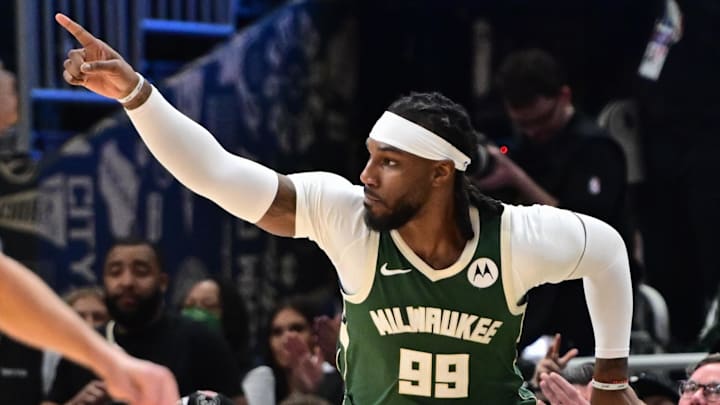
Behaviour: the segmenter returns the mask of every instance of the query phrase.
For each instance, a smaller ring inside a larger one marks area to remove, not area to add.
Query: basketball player
[[[439,94],[413,94],[394,102],[378,121],[367,139],[368,163],[359,178],[365,187],[351,185],[347,180],[328,173],[303,173],[286,176],[224,150],[209,132],[173,108],[165,99],[109,46],[60,13],[55,19],[80,42],[82,49],[70,50],[63,74],[66,81],[120,101],[149,149],[182,184],[223,206],[229,212],[275,235],[312,238],[328,255],[337,269],[345,304],[340,334],[339,368],[346,381],[345,404],[390,403],[394,404],[437,403],[536,404],[534,396],[522,386],[522,379],[515,366],[516,346],[524,311],[523,298],[529,288],[543,283],[583,277],[596,338],[593,404],[630,404],[638,401],[626,382],[632,307],[628,262],[623,241],[611,227],[593,218],[546,206],[516,207],[488,199],[470,187],[465,174],[477,152],[474,133],[465,110]]]
[[[14,260],[0,253],[0,329],[7,334],[33,346],[57,351],[96,372],[103,380],[112,396],[135,405],[173,405],[179,398],[177,387],[174,378],[167,369],[149,362],[138,360],[113,347],[103,340],[100,335],[90,328],[33,273]]]

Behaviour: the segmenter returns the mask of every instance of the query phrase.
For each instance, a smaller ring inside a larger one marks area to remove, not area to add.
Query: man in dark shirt
[[[42,352],[20,343],[0,333],[0,391],[3,397],[2,404],[13,405],[37,405],[41,400],[43,395],[42,390],[41,365],[42,359]]]
[[[100,330],[110,342],[118,345],[129,354],[164,365],[175,375],[181,395],[187,395],[199,389],[210,389],[242,401],[239,373],[228,345],[221,336],[200,323],[166,312],[163,302],[163,296],[168,280],[167,274],[161,270],[160,256],[154,246],[143,240],[129,240],[116,243],[107,254],[104,265],[103,276],[107,307],[113,320]],[[57,376],[47,400],[44,404],[82,403],[87,404],[106,404],[111,402],[103,384],[89,371],[63,359],[58,367]]]
[[[622,234],[626,233],[625,189],[626,185],[626,165],[624,153],[619,144],[615,141],[589,117],[576,110],[572,102],[572,93],[559,66],[551,56],[541,50],[533,49],[512,54],[503,62],[498,75],[498,85],[504,101],[507,113],[513,124],[523,134],[519,143],[507,156],[493,146],[488,147],[495,168],[477,181],[479,187],[490,194],[497,190],[509,192],[514,203],[529,204],[536,203],[560,207],[596,217],[610,224]],[[591,355],[594,350],[594,342],[590,320],[584,299],[582,281],[574,280],[555,285],[544,285],[530,291],[520,348],[532,343],[539,335],[562,333],[564,348],[575,347],[584,355]]]

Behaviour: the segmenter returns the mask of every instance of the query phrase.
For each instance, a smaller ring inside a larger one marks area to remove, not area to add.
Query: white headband
[[[471,162],[470,158],[444,139],[425,128],[413,122],[386,110],[375,124],[370,133],[370,138],[387,144],[420,157],[431,160],[452,160],[456,169],[463,172]]]

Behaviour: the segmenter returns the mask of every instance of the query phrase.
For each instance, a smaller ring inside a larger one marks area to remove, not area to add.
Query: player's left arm
[[[608,383],[628,380],[627,358],[629,354],[629,346],[633,308],[632,291],[627,253],[624,243],[617,231],[598,219],[564,210],[543,206],[528,207],[512,208],[512,270],[515,274],[515,291],[519,297],[532,287],[548,282],[556,283],[571,279],[583,278],[586,300],[594,331],[596,346],[596,364],[594,378],[598,381]],[[625,404],[625,390],[603,391],[594,389],[593,404]]]
[[[595,333],[596,347],[596,360],[593,379],[598,382],[614,384],[628,382],[628,369],[627,358],[629,354],[629,343],[632,323],[633,303],[629,263],[626,246],[618,232],[607,224],[593,217],[576,214],[583,225],[585,236],[585,248],[582,256],[572,277],[583,276],[586,301]],[[630,388],[619,390],[607,390],[594,387],[591,400],[591,404],[614,404],[635,403],[636,397]]]

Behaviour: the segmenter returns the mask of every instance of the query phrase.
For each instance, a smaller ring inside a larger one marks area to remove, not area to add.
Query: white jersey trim
[[[341,292],[344,299],[353,304],[360,304],[368,297],[372,289],[376,272],[376,264],[379,250],[380,234],[377,232],[372,232],[367,239],[361,241],[366,244],[367,257],[365,261],[365,269],[362,270],[362,280],[356,292],[352,294],[346,293],[341,287]]]
[[[511,239],[512,221],[511,208],[506,205],[501,217],[500,234],[500,249],[501,271],[504,293],[506,299],[507,307],[510,313],[514,315],[520,315],[524,313],[527,304],[518,305],[519,297],[526,293],[516,291],[517,280],[518,274],[513,269],[512,264],[512,246]]]

